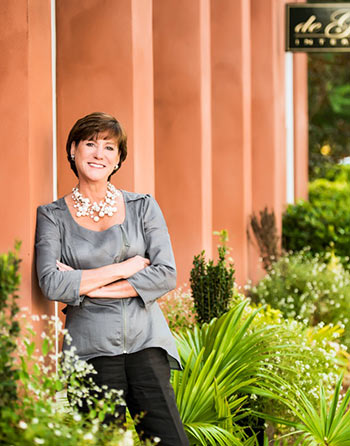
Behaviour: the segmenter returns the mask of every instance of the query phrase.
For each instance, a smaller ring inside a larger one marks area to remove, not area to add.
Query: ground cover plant
[[[249,289],[249,293],[255,303],[268,304],[273,308],[279,309],[285,318],[294,318],[304,321],[311,326],[332,324],[338,326],[342,343],[350,348],[350,318],[349,314],[350,300],[350,273],[346,271],[338,258],[331,254],[325,259],[320,255],[310,256],[310,250],[305,250],[285,255],[273,264],[267,274],[259,281],[257,285]]]

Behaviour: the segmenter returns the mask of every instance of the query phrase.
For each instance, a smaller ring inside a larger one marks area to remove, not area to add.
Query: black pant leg
[[[133,419],[142,412],[144,414],[136,425],[136,429],[142,439],[158,437],[161,439],[160,445],[165,446],[188,446],[189,443],[183,427],[177,407],[173,388],[170,383],[170,368],[166,353],[162,348],[149,348],[139,352],[126,355],[126,369],[128,384],[128,390],[126,402]]]

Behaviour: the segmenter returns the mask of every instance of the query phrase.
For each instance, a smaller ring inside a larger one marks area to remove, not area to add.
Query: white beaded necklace
[[[110,182],[108,182],[106,195],[103,201],[91,203],[89,198],[84,198],[80,192],[78,186],[72,189],[72,198],[74,202],[74,206],[77,210],[76,215],[78,217],[85,216],[89,216],[96,222],[106,215],[111,217],[117,211],[117,207],[113,205],[115,205],[117,196],[121,195],[120,191],[115,188]]]

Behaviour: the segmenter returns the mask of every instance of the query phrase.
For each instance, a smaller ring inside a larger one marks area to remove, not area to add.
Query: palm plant
[[[320,385],[319,398],[319,407],[317,408],[312,404],[304,392],[299,389],[294,388],[295,398],[291,399],[278,394],[279,388],[288,386],[292,387],[276,376],[270,380],[269,389],[265,388],[265,394],[269,394],[270,397],[283,401],[295,415],[298,420],[297,422],[292,422],[271,417],[268,418],[273,421],[289,425],[293,427],[295,431],[287,435],[297,435],[294,446],[350,446],[350,411],[349,407],[350,397],[350,387],[343,397],[341,394],[341,388],[343,376],[338,379],[333,395],[332,400],[328,403],[323,385]]]
[[[254,432],[248,437],[247,432],[250,428],[242,426],[242,420],[251,412],[245,406],[245,402],[250,393],[255,393],[259,372],[265,359],[275,351],[275,346],[268,347],[269,339],[274,336],[276,327],[267,327],[254,331],[250,329],[251,324],[259,310],[252,311],[248,317],[243,313],[248,301],[243,301],[221,317],[203,325],[176,335],[177,342],[184,369],[183,373],[173,372],[173,384],[181,417],[190,440],[191,444],[210,445],[257,445]]]

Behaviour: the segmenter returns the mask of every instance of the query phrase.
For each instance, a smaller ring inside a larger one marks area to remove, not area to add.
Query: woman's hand
[[[150,265],[150,260],[139,255],[137,255],[124,261],[118,264],[118,265],[121,269],[121,273],[123,278],[126,279]]]
[[[56,264],[59,271],[69,271],[73,270],[73,268],[57,260],[56,259]]]
[[[91,298],[110,298],[119,299],[133,297],[137,297],[138,295],[136,291],[132,286],[127,280],[120,280],[113,283],[96,289],[89,292],[86,295]]]

